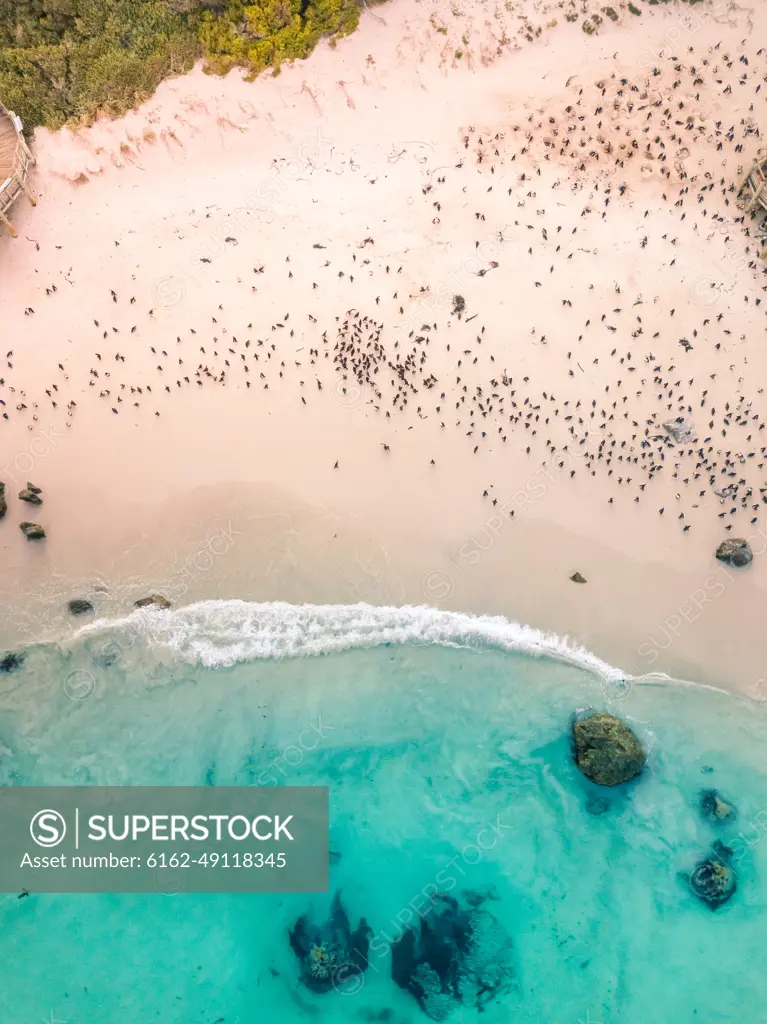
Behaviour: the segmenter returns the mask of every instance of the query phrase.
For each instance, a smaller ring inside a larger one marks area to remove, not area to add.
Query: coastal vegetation
[[[239,65],[254,77],[268,67],[278,71],[283,61],[307,57],[321,38],[348,34],[358,26],[360,8],[357,0],[223,0],[0,0],[0,100],[21,116],[27,129],[40,125],[55,129],[68,122],[89,122],[100,116],[116,116],[149,97],[166,77],[188,71],[200,57],[208,71],[222,74]]]
[[[598,12],[587,13],[581,22],[581,29],[588,35],[598,34],[603,21],[602,17]],[[585,9],[578,7],[574,0],[570,0],[569,8],[565,16],[566,21],[572,23],[577,22],[582,15],[586,13]],[[630,15],[641,16],[642,8],[629,1],[626,5],[622,4],[618,5],[621,12],[627,11]],[[614,7],[609,6],[601,8],[602,13],[606,15],[612,22],[618,22],[622,19]],[[668,4],[673,0],[647,0],[648,5]],[[703,0],[680,0],[691,6],[703,2]]]

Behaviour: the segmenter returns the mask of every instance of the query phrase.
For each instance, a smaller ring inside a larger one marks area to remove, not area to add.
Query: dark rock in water
[[[433,1020],[444,1021],[461,1005],[480,1010],[509,987],[512,981],[511,940],[494,916],[484,908],[470,905],[464,906],[451,896],[440,894],[432,897],[432,911],[421,919],[418,934],[409,927],[392,946],[392,978],[398,986],[410,992],[418,1002],[423,1012]]]
[[[7,652],[0,655],[0,673],[10,673],[21,667],[25,658],[25,652]]]
[[[171,602],[166,598],[157,594],[153,594],[140,599],[134,602],[134,607],[138,608],[149,607],[154,607],[160,609],[169,609],[171,606]]]
[[[28,540],[34,540],[43,539],[47,536],[42,526],[31,522],[23,522],[19,524],[22,531]]]
[[[689,879],[690,886],[694,894],[712,909],[716,909],[729,901],[737,890],[737,876],[731,865],[732,849],[717,841],[714,845],[710,856],[698,864]]]
[[[4,517],[7,511],[7,501],[5,497],[5,489],[6,485],[0,481],[0,518]]]
[[[603,798],[604,797],[588,796],[586,802],[586,809],[589,814],[596,816],[600,816],[608,811],[610,807],[609,801]]]
[[[42,489],[36,486],[29,481],[27,481],[26,488],[29,491],[34,494],[38,494],[42,493]]]
[[[573,730],[576,763],[583,774],[599,785],[614,786],[626,782],[640,774],[646,762],[646,756],[637,738],[625,723],[610,714],[598,713],[574,723]]]
[[[76,616],[91,613],[94,611],[94,607],[92,603],[85,599],[73,599],[68,602],[67,606],[69,613]]]
[[[299,917],[290,933],[290,945],[300,962],[300,980],[312,991],[322,993],[334,988],[342,991],[345,984],[352,982],[368,968],[369,937],[373,933],[363,917],[356,930],[351,930],[347,914],[341,902],[340,893],[335,893],[329,919],[318,927],[304,915]]]
[[[585,584],[587,581],[583,575],[577,570],[574,574],[569,577],[571,581],[577,583],[581,584]]]
[[[752,561],[753,555],[748,541],[742,538],[728,538],[719,545],[716,551],[716,558],[734,567],[745,567]]]
[[[36,505],[42,505],[42,500],[38,495],[38,494],[28,489],[24,489],[18,493],[20,500]]]
[[[705,818],[717,822],[735,819],[737,813],[735,807],[730,803],[722,798],[721,794],[716,789],[710,789],[701,791],[699,806],[701,814]]]

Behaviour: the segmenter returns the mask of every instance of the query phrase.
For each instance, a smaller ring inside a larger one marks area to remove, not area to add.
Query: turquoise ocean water
[[[588,653],[501,619],[481,619],[430,610],[210,602],[171,612],[141,611],[120,622],[90,626],[64,644],[31,646],[19,670],[0,676],[0,781],[4,785],[84,784],[187,785],[323,784],[331,788],[331,892],[326,896],[145,895],[0,897],[0,1021],[5,1024],[57,1021],[69,1024],[256,1024],[260,1022],[426,1022],[413,996],[391,982],[390,948],[430,887],[483,903],[512,939],[509,984],[482,1008],[456,1004],[450,1021],[611,1024],[755,1022],[766,1020],[767,910],[764,882],[767,865],[767,708],[720,692],[657,680],[632,684]],[[334,891],[340,891],[353,926],[364,915],[372,930],[369,968],[362,978],[317,995],[302,985],[287,933],[302,912],[326,917]],[[629,722],[649,754],[641,779],[618,791],[600,789],[581,776],[571,760],[570,716],[588,709],[611,711]],[[714,912],[696,898],[685,878],[718,838],[736,849],[737,895]],[[699,812],[700,791],[715,788],[738,809],[735,821],[712,824]]]

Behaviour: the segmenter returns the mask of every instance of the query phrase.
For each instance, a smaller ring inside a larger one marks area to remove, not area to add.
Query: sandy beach
[[[66,613],[67,599],[89,596],[102,616],[123,615],[137,597],[156,589],[179,605],[206,598],[420,604],[479,614],[498,614],[573,639],[631,675],[661,672],[767,699],[767,638],[760,619],[767,581],[764,312],[765,270],[753,221],[736,205],[738,187],[759,150],[767,13],[733,4],[659,5],[603,22],[591,36],[554,6],[521,2],[511,10],[478,0],[446,5],[396,0],[364,13],[359,31],[271,78],[209,77],[201,71],[165,82],[150,101],[118,121],[34,136],[36,208],[21,200],[12,215],[20,238],[0,237],[1,474],[10,506],[0,529],[2,644],[63,635],[82,625]],[[717,562],[713,552],[728,537],[748,538],[755,559],[744,571]],[[680,416],[694,425],[693,440],[675,444],[661,425]],[[47,539],[28,543],[17,526],[24,519],[44,525]],[[44,491],[40,509],[17,500],[28,479]]]

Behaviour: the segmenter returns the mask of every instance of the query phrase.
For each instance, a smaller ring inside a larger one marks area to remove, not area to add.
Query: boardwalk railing
[[[6,216],[12,205],[22,192],[26,193],[32,204],[37,204],[27,182],[29,171],[35,160],[23,136],[23,127],[21,119],[14,112],[7,110],[0,102],[0,145],[2,158],[0,165],[8,176],[0,184],[0,223],[5,224],[13,237],[17,237],[17,233]]]

